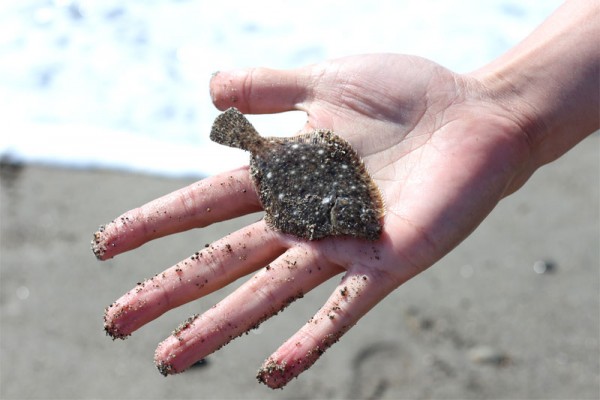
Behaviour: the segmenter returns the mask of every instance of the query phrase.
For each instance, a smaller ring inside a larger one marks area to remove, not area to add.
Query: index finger
[[[91,243],[93,252],[99,260],[106,260],[126,251],[134,249],[153,239],[194,228],[207,226],[213,223],[229,219],[260,210],[261,206],[249,175],[248,166],[205,179],[152,201],[140,207],[127,212],[99,229],[94,235]]]

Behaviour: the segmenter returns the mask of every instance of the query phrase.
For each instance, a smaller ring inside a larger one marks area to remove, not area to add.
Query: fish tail
[[[214,122],[210,135],[210,139],[215,142],[226,146],[239,148],[248,151],[253,151],[260,148],[264,140],[244,115],[235,108],[231,107],[217,117]]]

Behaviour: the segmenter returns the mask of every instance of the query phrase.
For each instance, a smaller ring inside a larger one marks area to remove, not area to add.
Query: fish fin
[[[214,121],[210,135],[210,139],[215,142],[226,146],[238,148],[249,151],[259,150],[264,140],[244,115],[235,108],[231,107],[217,117]]]

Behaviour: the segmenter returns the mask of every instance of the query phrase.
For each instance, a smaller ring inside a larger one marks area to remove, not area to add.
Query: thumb
[[[210,92],[212,100],[216,107],[221,110],[231,107],[235,107],[243,113],[258,114],[275,113],[296,110],[304,110],[302,104],[307,97],[312,80],[308,68],[289,70],[276,70],[264,68],[247,69],[219,72],[215,73],[210,82]]]

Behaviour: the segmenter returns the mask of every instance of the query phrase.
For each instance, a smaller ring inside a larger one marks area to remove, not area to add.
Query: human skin
[[[245,113],[274,113],[298,109],[308,114],[304,132],[319,128],[331,129],[348,140],[361,156],[382,193],[386,207],[381,239],[373,242],[345,237],[332,237],[317,241],[306,241],[272,230],[262,220],[239,230],[132,289],[105,310],[105,328],[114,338],[123,338],[170,309],[210,293],[245,275],[255,273],[240,288],[203,314],[189,320],[158,346],[154,359],[163,374],[179,373],[271,316],[331,277],[343,273],[342,280],[316,315],[267,359],[257,378],[272,388],[280,388],[314,363],[319,356],[390,292],[432,265],[467,237],[502,199],[520,188],[537,168],[559,157],[599,127],[600,3],[576,0],[567,2],[523,42],[485,67],[468,74],[456,74],[430,61],[417,57],[389,54],[354,56],[288,71],[260,68],[216,73],[210,82],[210,91],[216,107],[223,110],[233,105]],[[98,259],[107,259],[163,236],[228,219],[262,209],[245,167],[202,180],[122,215],[95,234],[92,245]]]

